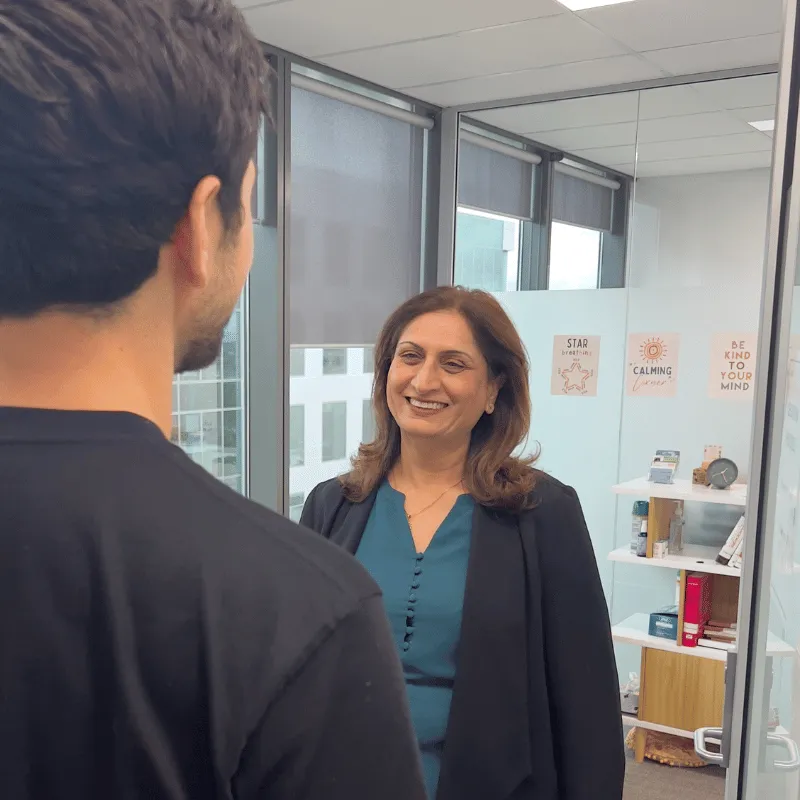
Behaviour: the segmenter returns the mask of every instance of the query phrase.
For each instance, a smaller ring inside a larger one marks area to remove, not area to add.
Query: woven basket
[[[678,736],[652,731],[646,731],[645,758],[661,764],[677,767],[699,768],[709,766],[695,753],[692,741]],[[631,750],[635,750],[635,739],[636,727],[627,733],[626,746]]]

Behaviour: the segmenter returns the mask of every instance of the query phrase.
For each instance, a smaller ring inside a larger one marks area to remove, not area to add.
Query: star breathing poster
[[[551,395],[591,397],[597,396],[600,343],[600,336],[574,335],[554,335],[553,360],[551,378]]]

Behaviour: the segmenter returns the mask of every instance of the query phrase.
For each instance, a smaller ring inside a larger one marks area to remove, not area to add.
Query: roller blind
[[[458,201],[461,205],[497,214],[526,220],[532,217],[533,165],[518,159],[462,139],[459,150],[458,185]]]
[[[291,99],[291,174],[289,280],[290,296],[289,327],[291,344],[298,346],[373,344],[387,316],[404,300],[419,291],[420,279],[424,131],[419,127],[303,89],[293,88]]]
[[[553,198],[553,218],[558,221],[587,228],[603,231],[611,231],[614,189],[556,170],[554,177]]]

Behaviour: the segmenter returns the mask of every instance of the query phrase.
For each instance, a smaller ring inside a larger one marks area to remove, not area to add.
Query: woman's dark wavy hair
[[[514,325],[498,301],[486,292],[458,287],[440,287],[420,294],[403,303],[387,320],[376,344],[372,402],[376,421],[376,435],[373,442],[362,444],[352,462],[352,470],[341,478],[346,497],[353,502],[363,502],[388,474],[400,455],[400,430],[389,410],[387,399],[387,378],[401,335],[412,321],[425,314],[453,310],[465,319],[488,366],[490,378],[499,379],[501,383],[493,414],[484,414],[474,427],[464,475],[464,487],[480,505],[515,512],[533,506],[531,495],[538,473],[533,467],[536,456],[518,457],[513,452],[527,440],[531,417],[529,385],[529,363],[524,346]]]

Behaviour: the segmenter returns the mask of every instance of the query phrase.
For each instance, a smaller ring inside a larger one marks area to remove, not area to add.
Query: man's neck
[[[173,350],[167,342],[169,331],[155,331],[152,326],[131,324],[130,318],[123,323],[113,318],[100,320],[56,312],[22,320],[8,319],[0,320],[0,405],[59,410],[118,411],[133,413],[152,421],[168,436],[171,428],[171,388],[174,357]]]

